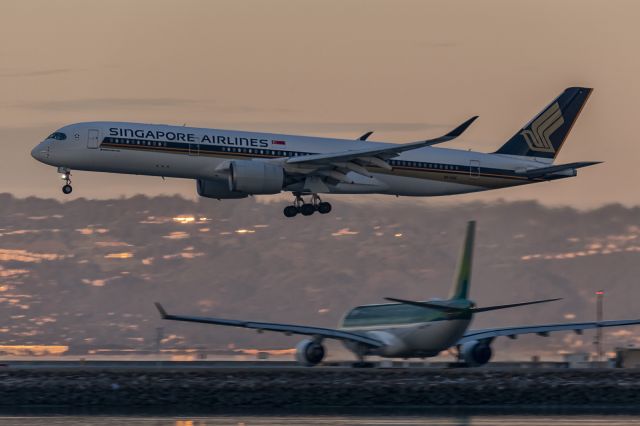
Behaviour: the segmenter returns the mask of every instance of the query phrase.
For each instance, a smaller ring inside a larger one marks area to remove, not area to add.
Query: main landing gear
[[[358,361],[351,364],[352,368],[374,368],[375,364],[373,362],[369,362],[365,360],[366,349],[363,349],[361,346],[356,348],[356,355],[358,359]]]
[[[305,203],[301,193],[294,193],[295,199],[293,205],[285,207],[283,212],[286,217],[295,217],[299,212],[304,216],[309,216],[317,211],[321,214],[326,214],[330,212],[332,208],[331,204],[327,202],[323,202],[317,194],[312,194],[310,203]]]
[[[60,167],[57,172],[61,173],[61,179],[63,179],[65,183],[63,187],[62,188],[62,192],[65,194],[69,194],[72,192],[71,179],[71,171],[68,169]]]

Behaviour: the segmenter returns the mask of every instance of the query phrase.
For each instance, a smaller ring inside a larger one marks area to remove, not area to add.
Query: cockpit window
[[[67,139],[67,137],[65,133],[59,132],[55,132],[51,134],[47,139],[63,140]]]

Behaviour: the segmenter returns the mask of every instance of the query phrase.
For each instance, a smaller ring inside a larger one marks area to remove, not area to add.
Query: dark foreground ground
[[[433,370],[425,369],[363,369],[329,368],[307,369],[227,369],[175,370],[42,370],[6,370],[0,373],[0,408],[23,406],[56,407],[115,407],[120,408],[181,406],[214,409],[228,409],[245,407],[270,409],[275,408],[366,407],[485,406],[589,406],[637,406],[640,402],[640,370],[590,369],[586,370],[558,369],[535,370],[531,369],[488,370],[480,369]]]

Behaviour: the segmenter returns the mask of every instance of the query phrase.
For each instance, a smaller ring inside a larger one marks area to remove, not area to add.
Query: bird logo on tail
[[[550,139],[551,135],[564,124],[564,119],[559,104],[556,102],[535,120],[531,124],[529,129],[525,129],[520,134],[524,137],[531,151],[554,153],[556,151]]]

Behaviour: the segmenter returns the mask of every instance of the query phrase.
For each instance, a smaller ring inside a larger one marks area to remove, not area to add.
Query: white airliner
[[[366,355],[371,355],[392,358],[432,357],[452,347],[457,349],[459,359],[472,367],[486,364],[492,356],[491,342],[497,337],[506,336],[513,339],[522,334],[535,334],[546,337],[550,332],[571,330],[579,334],[586,329],[640,324],[640,319],[516,326],[472,330],[468,329],[474,314],[490,311],[559,300],[549,299],[478,308],[468,297],[470,283],[475,222],[469,222],[464,243],[451,293],[448,299],[432,299],[428,301],[416,301],[393,298],[385,298],[393,303],[357,306],[345,314],[338,329],[331,329],[307,326],[168,314],[160,304],[155,303],[163,319],[212,324],[311,336],[298,344],[296,348],[296,359],[303,364],[311,367],[321,362],[326,352],[322,343],[324,339],[338,339],[362,361]]]
[[[386,194],[400,196],[434,196],[467,193],[571,177],[577,174],[576,169],[598,163],[581,161],[555,166],[553,162],[590,94],[593,89],[576,87],[567,89],[537,116],[493,154],[433,147],[459,137],[477,117],[471,118],[444,136],[407,144],[380,143],[366,140],[372,132],[368,132],[357,140],[349,140],[275,134],[122,122],[91,122],[72,124],[57,130],[32,150],[32,156],[40,162],[57,167],[64,181],[63,193],[71,193],[71,170],[79,170],[196,179],[199,196],[220,199],[243,198],[249,195],[272,194],[289,191],[295,195],[295,202],[284,209],[285,216],[310,215],[317,211],[324,214],[331,211],[331,204],[322,201],[317,194]],[[305,202],[302,196],[311,196]]]

